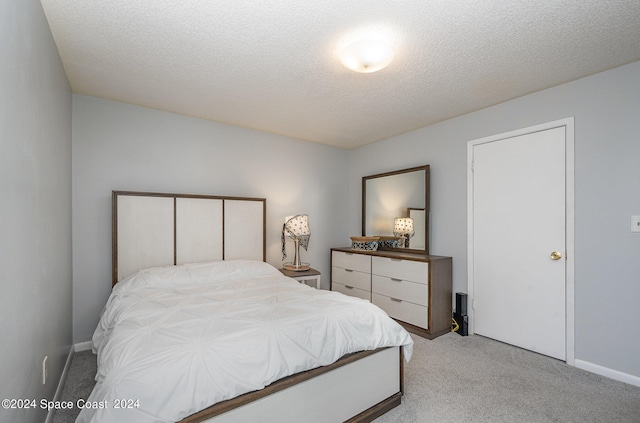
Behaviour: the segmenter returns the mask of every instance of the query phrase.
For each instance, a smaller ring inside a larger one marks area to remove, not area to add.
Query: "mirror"
[[[394,236],[394,219],[398,217],[412,217],[415,233],[409,240],[407,248],[395,247],[410,251],[415,251],[429,254],[429,180],[430,174],[429,165],[362,177],[362,236]],[[381,245],[380,249],[387,249]]]

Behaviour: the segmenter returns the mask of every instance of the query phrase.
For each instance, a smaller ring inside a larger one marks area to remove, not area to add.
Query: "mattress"
[[[260,389],[281,378],[303,371],[333,363],[346,354],[392,346],[403,346],[404,359],[409,361],[414,341],[404,329],[379,308],[364,300],[329,291],[316,290],[283,275],[271,265],[258,261],[235,260],[148,269],[137,272],[116,285],[104,309],[93,337],[93,348],[98,360],[96,384],[86,403],[93,408],[83,408],[76,422],[174,422],[221,401]]]

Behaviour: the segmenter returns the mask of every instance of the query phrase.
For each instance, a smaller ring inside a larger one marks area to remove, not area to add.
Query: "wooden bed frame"
[[[246,259],[266,261],[266,198],[256,198],[120,191],[112,191],[112,286],[137,270],[152,267],[229,259]],[[281,379],[262,389],[214,405],[183,419],[181,423],[209,422],[213,423],[265,421],[292,422],[325,422],[330,421],[369,422],[400,404],[403,390],[403,359],[401,346],[349,354],[331,365],[310,370]]]

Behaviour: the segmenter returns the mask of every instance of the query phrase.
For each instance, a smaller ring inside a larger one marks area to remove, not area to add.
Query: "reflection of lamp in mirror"
[[[309,263],[302,263],[300,260],[300,245],[307,251],[310,235],[308,215],[304,214],[298,214],[300,215],[288,216],[286,217],[282,232],[282,246],[283,260],[287,257],[286,252],[286,237],[291,237],[294,241],[294,258],[293,262],[284,264],[284,268],[288,270],[299,271],[309,270],[310,266]]]
[[[394,228],[393,232],[395,236],[400,236],[404,238],[404,247],[407,248],[409,247],[409,239],[415,234],[413,222],[413,219],[408,217],[400,217],[394,219]]]

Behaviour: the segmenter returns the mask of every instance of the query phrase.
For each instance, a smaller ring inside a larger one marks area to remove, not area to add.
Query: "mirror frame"
[[[414,167],[362,177],[362,236],[366,236],[366,203],[367,205],[366,189],[367,181],[373,179],[380,178],[418,171],[425,171],[425,238],[425,248],[423,249],[402,248],[392,249],[386,249],[386,250],[414,252],[429,254],[429,238],[430,204],[430,166],[428,165]]]

